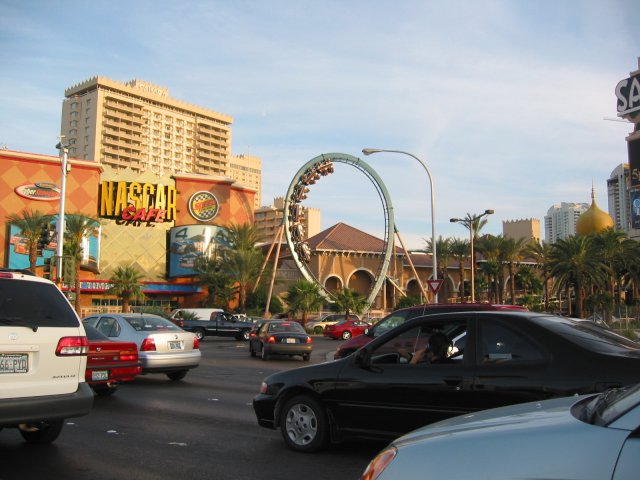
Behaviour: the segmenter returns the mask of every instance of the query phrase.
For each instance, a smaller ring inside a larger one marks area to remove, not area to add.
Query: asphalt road
[[[279,431],[264,429],[257,424],[251,403],[264,377],[273,372],[308,365],[299,358],[273,358],[266,361],[250,357],[247,343],[225,338],[208,337],[200,344],[203,357],[200,367],[190,372],[183,381],[173,382],[163,375],[146,375],[129,384],[122,385],[112,397],[96,397],[92,412],[84,417],[69,419],[59,438],[51,445],[37,446],[26,444],[16,429],[6,429],[0,432],[0,480],[64,479],[119,480],[263,479],[300,480],[330,479],[335,480],[359,478],[370,459],[383,447],[383,443],[355,441],[334,446],[316,454],[300,454],[286,448]],[[319,363],[330,357],[340,342],[314,336],[314,350],[310,363]]]

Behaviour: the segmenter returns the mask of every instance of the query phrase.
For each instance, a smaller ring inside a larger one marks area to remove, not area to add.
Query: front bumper
[[[272,429],[276,429],[275,418],[275,413],[276,399],[272,395],[258,394],[253,400],[253,406],[256,416],[258,424],[263,427]]]
[[[77,391],[69,394],[18,398],[9,398],[0,400],[0,427],[10,427],[25,423],[34,423],[42,421],[63,419],[82,416],[89,413],[93,405],[94,394],[88,384],[81,382],[78,387]]]

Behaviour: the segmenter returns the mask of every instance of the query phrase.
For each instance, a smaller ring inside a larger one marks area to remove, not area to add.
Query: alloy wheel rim
[[[300,404],[296,404],[291,407],[287,413],[285,424],[288,437],[295,445],[304,446],[312,442],[317,437],[318,422],[315,413],[308,405]]]

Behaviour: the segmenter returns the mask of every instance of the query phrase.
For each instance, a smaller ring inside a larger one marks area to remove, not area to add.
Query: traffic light
[[[48,223],[42,225],[39,238],[37,242],[37,255],[42,257],[43,250],[51,241],[53,237],[52,230],[52,226]]]
[[[43,275],[44,278],[49,279],[51,278],[52,257],[49,257],[44,259]]]

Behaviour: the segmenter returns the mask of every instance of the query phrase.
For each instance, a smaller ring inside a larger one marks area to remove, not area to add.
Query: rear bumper
[[[201,358],[201,354],[200,350],[195,350],[190,352],[159,354],[152,352],[146,353],[141,351],[139,357],[142,367],[143,373],[159,373],[190,369],[198,367]]]
[[[297,355],[312,354],[312,344],[267,344],[262,345],[268,355],[269,354]]]
[[[69,394],[45,396],[1,399],[0,404],[0,426],[5,427],[16,426],[22,423],[35,423],[41,421],[63,419],[82,416],[88,414],[92,409],[94,395],[88,384],[83,382],[79,384],[77,391]]]

